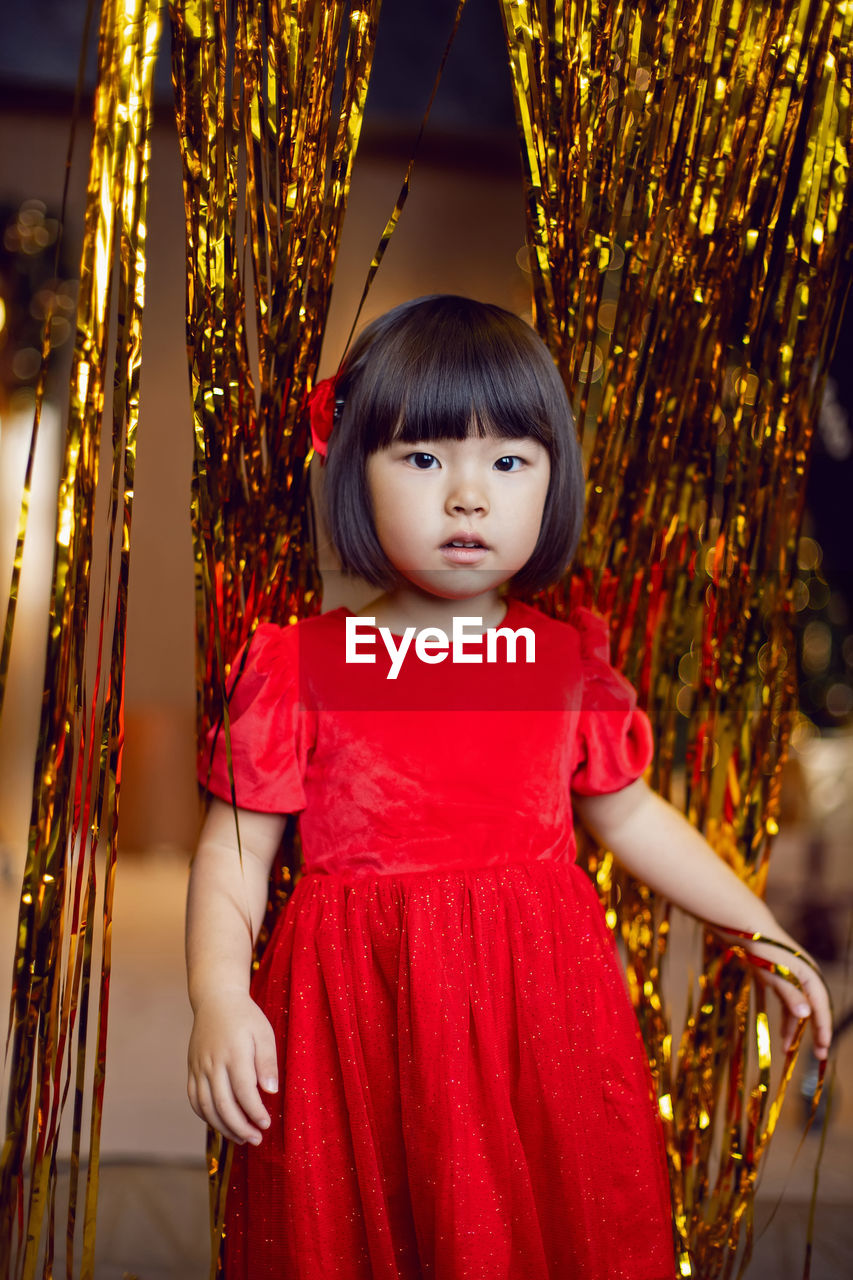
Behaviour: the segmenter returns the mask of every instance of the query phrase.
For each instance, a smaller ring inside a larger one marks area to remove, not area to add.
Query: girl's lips
[[[479,563],[489,551],[485,546],[467,547],[456,547],[445,543],[440,549],[441,553],[449,562],[462,565],[470,565]]]

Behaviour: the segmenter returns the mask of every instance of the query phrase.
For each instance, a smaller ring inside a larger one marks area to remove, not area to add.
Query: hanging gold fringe
[[[183,0],[172,4],[174,83],[183,160],[188,256],[187,330],[196,443],[193,503],[199,650],[199,728],[205,729],[221,715],[224,670],[259,620],[287,621],[320,607],[308,508],[309,443],[303,406],[318,364],[340,236],[363,115],[379,8],[378,0],[358,7],[340,0],[282,0],[262,5]],[[343,81],[340,101],[333,92],[344,28]]]
[[[104,0],[100,26],[98,78],[68,425],[59,492],[45,687],[35,772],[33,807],[19,921],[7,1047],[8,1116],[0,1170],[0,1276],[22,1278],[53,1275],[59,1133],[74,1069],[70,1180],[66,1235],[66,1275],[82,1236],[81,1278],[94,1276],[95,1219],[110,972],[110,940],[123,725],[123,683],[129,541],[136,449],[152,75],[160,27],[157,0]],[[112,427],[111,475],[98,494],[105,394]],[[22,521],[0,671],[7,670],[25,525]],[[88,1161],[83,1214],[78,1209],[84,1125],[88,1128]],[[96,1009],[91,1013],[94,1046],[89,1035],[93,956],[101,950]],[[87,1116],[83,1097],[90,1088],[92,1106]],[[115,345],[109,338],[111,313],[115,318]],[[28,509],[30,464],[22,512]]]
[[[223,717],[227,742],[228,723],[223,694],[229,663],[260,620],[291,622],[320,608],[319,587],[308,485],[310,446],[303,407],[318,364],[372,62],[380,0],[273,0],[260,6],[244,0],[174,0],[170,7],[173,26],[173,77],[183,161],[188,255],[187,326],[195,436],[193,519],[196,573],[199,733]],[[207,1158],[211,1175],[212,1265],[216,1268],[222,1223],[228,1147],[210,1130]],[[279,867],[285,894],[291,872]]]
[[[792,579],[810,443],[850,273],[851,66],[853,11],[846,3],[667,0],[665,4],[550,0],[502,0],[524,167],[535,321],[555,356],[578,411],[588,463],[588,528],[573,580],[544,602],[559,615],[581,599],[612,614],[617,661],[638,686],[658,732],[654,785],[671,795],[679,732],[688,735],[685,810],[750,887],[762,893],[778,811],[779,777],[795,707],[795,661],[790,627]],[[669,910],[642,886],[613,874],[612,857],[595,854],[591,869],[627,948],[629,980],[657,1080],[668,1143],[683,1275],[730,1276],[743,1223],[746,1227],[745,1267],[751,1253],[754,1182],[793,1066],[792,1053],[771,1106],[769,1040],[760,989],[750,1013],[750,974],[708,931],[698,995],[674,1061],[662,978]],[[757,1078],[750,1084],[750,1043],[757,1059]],[[723,1145],[714,1173],[714,1135]]]

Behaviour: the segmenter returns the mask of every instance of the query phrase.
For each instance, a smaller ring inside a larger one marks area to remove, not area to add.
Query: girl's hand
[[[258,1145],[271,1120],[259,1092],[276,1093],[278,1086],[277,1050],[273,1029],[263,1012],[244,989],[221,991],[205,997],[197,1008],[188,1053],[188,1095],[191,1106],[198,1116],[234,1143]]]
[[[814,1054],[817,1059],[827,1059],[832,1036],[832,1015],[827,988],[823,980],[806,961],[777,946],[740,939],[734,939],[751,954],[784,966],[797,978],[803,990],[798,989],[791,981],[758,966],[752,966],[759,981],[777,994],[782,1006],[782,1024],[781,1029],[783,1048],[787,1054],[793,1042],[799,1020],[811,1017]],[[797,942],[778,925],[760,931],[787,944],[805,956],[809,955]]]
[[[759,957],[787,967],[802,986],[802,990],[784,978],[753,965],[758,980],[773,989],[783,1004],[782,1035],[786,1051],[791,1047],[799,1018],[811,1017],[815,1056],[826,1059],[832,1035],[832,1020],[828,992],[820,976],[805,961],[776,946],[749,941],[734,934],[720,922],[785,943],[805,955],[804,949],[782,929],[763,900],[724,862],[686,818],[639,780],[611,794],[572,798],[586,826],[632,875],[713,929],[719,936]]]

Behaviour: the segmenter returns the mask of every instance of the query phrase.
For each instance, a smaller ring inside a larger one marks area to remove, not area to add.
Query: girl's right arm
[[[270,871],[285,828],[286,816],[238,810],[240,845],[233,807],[214,798],[191,867],[187,904],[186,949],[189,997],[195,1017],[188,1053],[188,1095],[195,1113],[234,1142],[258,1144],[271,1121],[259,1092],[275,1093],[278,1087],[276,1042],[271,1025],[249,994],[253,946],[266,909]]]

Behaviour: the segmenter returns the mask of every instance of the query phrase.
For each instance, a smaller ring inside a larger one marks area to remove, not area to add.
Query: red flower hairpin
[[[327,444],[334,426],[336,406],[336,376],[319,381],[308,396],[309,417],[312,443],[314,450],[324,461],[327,454]]]

